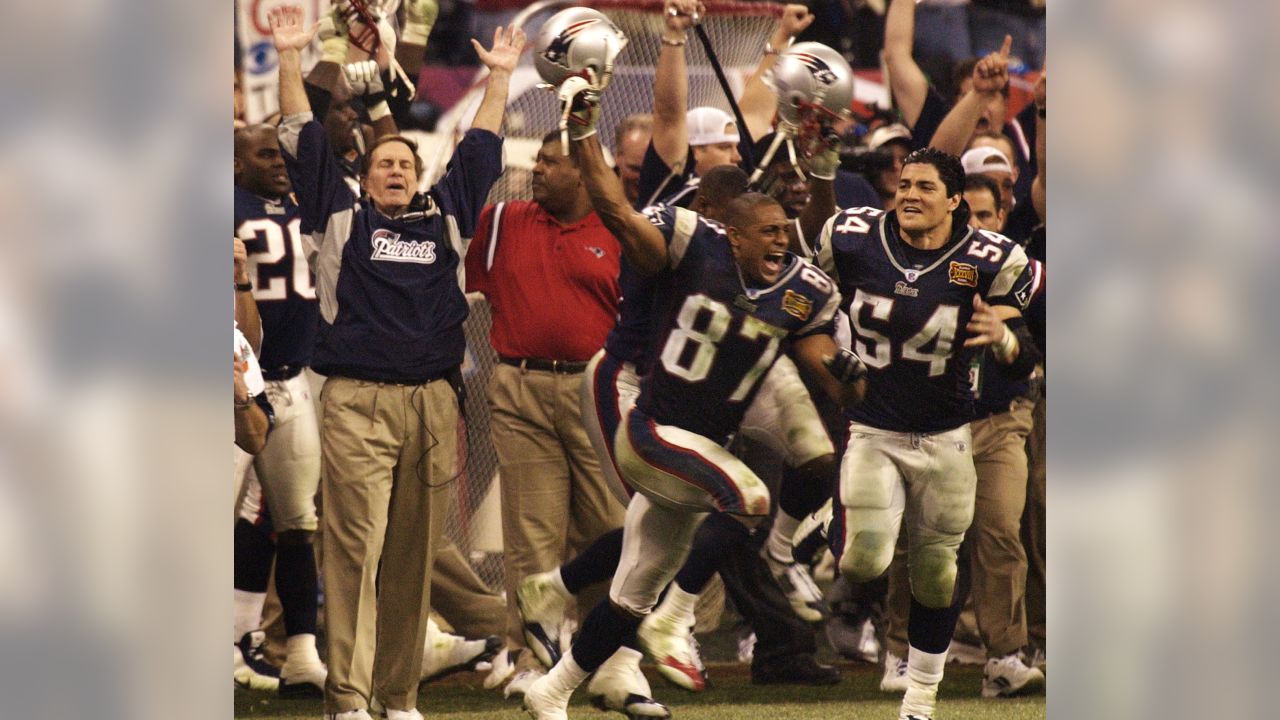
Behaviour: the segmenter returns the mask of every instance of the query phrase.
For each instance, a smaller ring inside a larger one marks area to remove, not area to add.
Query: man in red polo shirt
[[[615,323],[619,301],[620,245],[594,212],[574,159],[562,154],[558,132],[545,136],[533,168],[532,201],[508,201],[484,209],[466,260],[467,290],[483,292],[492,307],[491,342],[500,358],[487,390],[491,411],[490,428],[500,467],[507,598],[514,598],[517,583],[529,574],[551,570],[603,533],[622,526],[625,509],[607,488],[597,455],[586,434],[579,409],[582,372]],[[521,693],[542,671],[532,652],[521,652],[507,694]],[[526,646],[515,601],[508,602],[508,648]]]

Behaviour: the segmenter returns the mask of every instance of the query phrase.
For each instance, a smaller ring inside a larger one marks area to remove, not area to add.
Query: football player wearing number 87
[[[1035,362],[1032,351],[1022,352],[1020,312],[1034,295],[1039,280],[1021,247],[999,234],[968,227],[969,209],[963,198],[964,171],[958,158],[928,147],[905,157],[892,212],[860,207],[843,211],[827,221],[820,242],[818,265],[833,276],[846,300],[855,351],[868,367],[868,389],[864,402],[846,411],[851,435],[841,467],[836,513],[830,540],[842,572],[855,581],[873,580],[887,570],[904,516],[907,520],[912,599],[908,625],[908,686],[899,719],[931,720],[937,692],[959,608],[953,600],[957,550],[973,517],[976,483],[969,423],[975,411],[968,372],[974,355],[988,346],[998,362],[1015,365]]]
[[[712,510],[735,515],[749,525],[767,517],[771,500],[763,481],[723,447],[738,425],[785,341],[792,341],[795,356],[838,403],[855,406],[866,390],[863,365],[851,352],[838,348],[832,337],[840,296],[829,276],[787,251],[787,217],[776,201],[758,193],[743,194],[727,206],[723,226],[686,209],[659,205],[641,213],[633,210],[618,179],[606,164],[594,128],[600,92],[570,77],[559,94],[570,110],[569,137],[594,209],[622,245],[628,262],[639,273],[659,278],[654,356],[636,405],[622,420],[615,439],[619,468],[626,483],[639,491],[627,507],[621,557],[607,598],[588,613],[572,649],[526,691],[525,706],[539,720],[564,720],[571,692],[633,634],[684,562],[699,524]]]

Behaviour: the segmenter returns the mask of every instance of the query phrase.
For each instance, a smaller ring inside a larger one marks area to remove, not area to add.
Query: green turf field
[[[751,685],[746,665],[713,663],[710,667],[711,686],[704,694],[690,694],[664,683],[649,666],[645,669],[658,699],[670,705],[675,720],[853,720],[896,720],[899,698],[878,692],[879,667],[840,662],[844,678],[837,686],[820,687]],[[942,685],[937,720],[1035,720],[1047,717],[1043,690],[1029,696],[988,700],[980,699],[981,667],[949,665]],[[418,706],[428,720],[444,719],[461,720],[526,720],[516,701],[503,700],[500,690],[483,690],[481,674],[465,673],[424,686]],[[318,700],[282,700],[272,695],[235,689],[235,716],[272,719],[301,718],[316,720],[322,717],[322,703]],[[585,701],[585,687],[578,692],[569,713],[570,720],[606,720],[624,716],[599,712]]]

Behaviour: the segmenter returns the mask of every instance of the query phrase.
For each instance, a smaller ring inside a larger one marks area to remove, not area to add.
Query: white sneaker
[[[540,674],[537,678],[529,683],[523,691],[522,708],[535,720],[567,720],[567,698],[560,700],[553,697],[548,689],[549,681],[545,680],[545,676]],[[523,676],[535,671],[526,671],[519,674],[513,684]]]
[[[504,690],[504,698],[510,698],[514,695],[521,695],[525,694],[528,688],[537,680],[545,676],[543,671],[535,669],[529,669],[517,673],[507,684]]]
[[[1046,652],[1042,649],[1036,648],[1030,660],[1029,665],[1032,667],[1039,669],[1047,674],[1047,657]]]
[[[796,562],[785,562],[774,559],[765,547],[761,551],[761,555],[764,559],[771,573],[783,591],[797,616],[808,623],[820,623],[828,613],[821,591],[814,581],[807,566]]]
[[[1020,653],[1015,652],[1000,658],[989,659],[984,668],[984,675],[981,695],[985,698],[1014,695],[1024,690],[1043,685],[1045,677],[1043,672],[1033,667],[1028,667],[1023,660]]]
[[[501,638],[494,636],[484,639],[468,640],[464,637],[441,631],[438,627],[429,627],[426,639],[420,678],[425,681],[439,678],[455,672],[474,669],[480,662],[491,660],[503,645]]]
[[[506,648],[502,648],[491,661],[491,667],[483,682],[484,689],[493,689],[503,684],[511,676],[515,669],[515,664],[512,660],[512,653]]]
[[[516,599],[523,622],[523,632],[527,645],[546,668],[552,668],[561,656],[560,645],[561,629],[564,619],[566,599],[554,582],[554,571],[528,575],[517,586]]]
[[[690,628],[681,626],[667,618],[651,613],[637,628],[637,638],[642,648],[654,661],[660,674],[671,683],[693,692],[700,692],[706,689],[706,671],[699,654]]]
[[[909,688],[909,681],[907,670],[908,664],[906,658],[899,657],[890,651],[886,651],[884,664],[885,668],[880,684],[880,691],[888,693],[903,693]]]
[[[364,709],[355,710],[336,713],[326,713],[324,716],[325,720],[374,720],[368,711]]]
[[[409,710],[395,710],[387,709],[385,716],[386,720],[424,720],[423,716],[417,708]]]
[[[246,689],[262,691],[276,691],[280,687],[279,671],[266,662],[262,649],[266,635],[261,631],[253,631],[244,635],[238,643],[233,644],[233,680],[236,685]]]
[[[651,687],[639,667],[641,654],[624,647],[613,655],[595,672],[588,686],[588,693],[591,703],[600,710],[615,711],[625,715],[632,720],[639,720],[643,718],[671,718],[671,712],[666,706],[653,699]]]

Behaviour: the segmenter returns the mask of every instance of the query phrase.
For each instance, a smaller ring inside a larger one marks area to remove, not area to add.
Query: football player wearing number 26
[[[621,242],[625,256],[638,273],[657,277],[655,355],[636,404],[622,421],[615,438],[619,467],[626,482],[639,491],[627,506],[621,558],[608,596],[587,615],[571,650],[525,692],[525,708],[539,720],[564,720],[572,691],[632,635],[686,559],[698,524],[713,510],[738,515],[748,523],[766,518],[770,505],[767,487],[747,466],[722,447],[737,426],[785,341],[792,341],[795,356],[841,405],[855,405],[866,390],[862,363],[851,352],[838,348],[832,337],[840,296],[830,278],[807,262],[787,252],[786,214],[774,199],[750,192],[729,203],[724,227],[685,209],[659,205],[643,214],[631,209],[619,181],[604,162],[594,125],[599,116],[599,92],[581,77],[570,77],[560,85],[560,100],[574,108],[568,130],[591,201],[603,222]]]
[[[1006,364],[1034,362],[1031,352],[1020,352],[1020,313],[1035,293],[1038,278],[1021,247],[1001,235],[968,227],[969,208],[963,199],[964,171],[957,158],[929,147],[905,157],[892,212],[860,207],[843,211],[828,220],[819,243],[818,265],[836,279],[847,304],[855,351],[868,367],[868,389],[863,403],[846,410],[851,435],[842,465],[831,544],[843,573],[856,583],[876,578],[888,569],[904,516],[907,521],[912,600],[908,623],[908,686],[900,711],[900,720],[931,720],[958,609],[953,599],[958,548],[973,517],[976,483],[969,422],[975,412],[968,370],[975,353],[989,345],[997,361]]]
[[[283,696],[321,696],[327,672],[317,652],[317,571],[312,539],[318,523],[314,500],[320,480],[320,438],[309,382],[304,370],[309,364],[319,320],[313,276],[303,253],[299,209],[294,201],[275,127],[257,124],[237,131],[234,139],[235,233],[246,245],[250,283],[237,287],[237,292],[252,292],[261,317],[263,335],[260,362],[267,390],[276,412],[276,425],[265,447],[253,460],[276,533],[276,581],[289,646],[278,689]],[[271,569],[270,557],[254,561],[252,548],[263,546],[252,523],[241,518],[236,521],[235,636],[240,639],[258,630]]]

